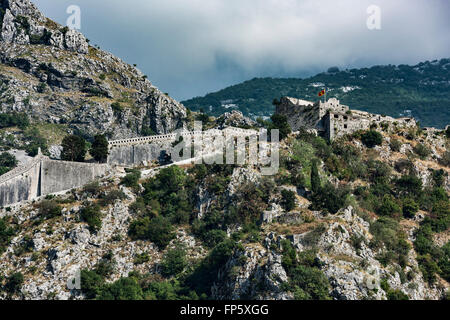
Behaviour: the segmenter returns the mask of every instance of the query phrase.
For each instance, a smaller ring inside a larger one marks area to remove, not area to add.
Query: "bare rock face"
[[[69,30],[60,26],[43,16],[41,12],[28,0],[4,0],[1,8],[4,12],[1,34],[1,39],[7,43],[15,43],[24,45],[41,43],[55,46],[62,49],[85,54],[88,53],[88,44],[86,39],[82,34],[75,30]]]
[[[224,113],[224,114],[217,119],[217,123],[218,123],[220,129],[222,129],[226,127],[251,127],[256,125],[256,122],[247,117],[245,117],[242,113],[242,112],[236,110],[232,110],[234,111]]]
[[[62,26],[47,18],[28,0],[2,0],[0,4],[0,112],[16,111],[25,112],[37,121],[65,125],[73,131],[89,137],[99,133],[107,134],[110,139],[117,139],[147,135],[151,132],[163,134],[186,126],[186,108],[153,86],[144,74],[134,67],[125,63],[113,55],[88,45],[86,38],[79,32]]]

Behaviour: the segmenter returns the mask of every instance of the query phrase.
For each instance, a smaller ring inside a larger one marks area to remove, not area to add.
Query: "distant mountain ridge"
[[[216,116],[236,108],[252,118],[270,116],[276,108],[271,103],[282,96],[287,96],[314,101],[319,100],[318,93],[325,87],[329,88],[328,97],[336,97],[343,103],[355,109],[396,117],[403,116],[413,116],[424,126],[442,128],[450,123],[450,58],[423,62],[414,66],[404,65],[390,65],[340,71],[336,68],[331,68],[327,71],[305,79],[295,78],[256,78],[201,97],[194,98],[181,102],[187,107],[195,111],[202,109],[209,114]]]

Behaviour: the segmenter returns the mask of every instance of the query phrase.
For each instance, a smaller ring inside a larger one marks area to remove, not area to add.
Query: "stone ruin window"
[[[348,120],[348,117],[346,116],[344,116],[344,120]]]
[[[339,117],[340,116],[336,114],[335,113],[334,118],[338,119]]]
[[[346,124],[344,124],[344,128],[347,129],[348,127],[348,125]]]

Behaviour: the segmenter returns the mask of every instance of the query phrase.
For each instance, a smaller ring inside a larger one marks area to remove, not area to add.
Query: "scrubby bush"
[[[292,191],[284,189],[281,192],[282,199],[281,204],[284,209],[289,212],[290,211],[294,209],[296,205],[296,193]]]
[[[90,271],[85,269],[80,271],[80,279],[81,289],[83,293],[86,297],[88,299],[94,299],[97,295],[101,287],[104,283],[105,282],[103,277],[98,274],[94,271]]]
[[[96,298],[98,300],[143,300],[143,292],[136,278],[132,277],[127,277],[125,278],[121,278],[114,283],[105,285],[101,287]]]
[[[378,145],[381,145],[383,140],[383,136],[378,132],[374,130],[371,130],[367,132],[363,134],[362,133],[361,139],[362,143],[367,147],[369,148],[373,148]]]
[[[410,219],[414,218],[419,209],[419,205],[412,199],[411,198],[407,198],[403,200],[403,206],[402,210],[403,212],[403,216]]]
[[[3,253],[6,249],[15,233],[15,230],[10,225],[8,218],[4,217],[5,218],[0,218],[0,254]]]
[[[127,197],[123,191],[119,190],[113,190],[109,192],[101,197],[101,201],[100,201],[103,206],[106,206],[112,204],[117,200],[123,200],[127,199]]]
[[[15,112],[11,113],[0,113],[0,128],[14,127],[18,127],[23,130],[29,126],[30,124],[29,118],[27,114],[23,113],[20,113]]]
[[[195,291],[200,296],[204,296],[205,298],[211,294],[211,287],[218,279],[218,274],[219,272],[234,253],[236,248],[236,243],[230,240],[226,240],[215,247],[210,252],[199,264],[191,274],[186,279],[186,284]]]
[[[186,256],[186,251],[182,248],[175,248],[168,251],[165,255],[161,263],[161,272],[164,276],[168,277],[177,275],[183,271],[187,265]]]
[[[315,257],[315,253],[311,252],[303,252],[299,258],[295,249],[289,241],[285,241],[281,244],[283,249],[282,264],[290,280],[285,285],[287,289],[293,292],[296,300],[330,300],[329,290],[330,286],[328,279],[320,269],[320,260]]]
[[[13,168],[17,166],[18,162],[15,156],[9,153],[5,152],[4,152],[0,154],[0,175],[2,175],[13,169]]]
[[[91,232],[95,233],[101,229],[102,225],[102,221],[101,218],[102,216],[99,205],[88,205],[81,209],[80,213],[80,217],[83,221],[87,223]]]
[[[370,243],[370,247],[375,248],[381,248],[384,243],[386,250],[376,257],[382,264],[386,266],[392,262],[398,263],[402,268],[406,266],[408,254],[411,248],[409,244],[406,240],[406,234],[405,234],[397,221],[388,217],[382,217],[370,224],[370,231],[373,236],[373,238]]]
[[[174,228],[167,219],[161,216],[158,216],[152,219],[146,217],[133,221],[130,226],[129,233],[130,237],[134,240],[149,240],[156,244],[160,249],[164,249],[170,242],[171,240],[175,238]]]
[[[61,215],[61,208],[55,200],[44,200],[38,205],[39,211],[39,215],[43,217],[43,218],[50,219]]]
[[[450,167],[450,151],[445,151],[442,157],[439,161],[440,164],[447,167]]]
[[[126,176],[121,179],[121,184],[125,185],[126,187],[135,188],[135,189],[138,188],[138,183],[141,177],[141,173],[140,170],[136,169],[132,169],[131,171],[130,169]]]
[[[83,187],[83,192],[84,192],[91,196],[95,196],[99,194],[101,192],[101,188],[99,182],[100,181],[95,181],[88,184]]]
[[[431,150],[423,144],[419,143],[415,146],[414,145],[413,150],[420,158],[420,159],[424,160],[430,156],[431,152]]]
[[[399,152],[403,144],[398,140],[396,139],[392,139],[390,143],[390,147],[393,152]]]
[[[14,294],[19,292],[24,281],[24,278],[22,273],[21,272],[17,272],[12,274],[7,278],[5,286],[6,291],[10,294]]]
[[[331,183],[327,183],[324,187],[321,188],[319,192],[313,194],[311,199],[312,201],[312,209],[317,210],[323,210],[332,214],[336,214],[338,211],[344,207],[347,201],[350,190],[345,187],[334,187]]]
[[[377,213],[382,216],[397,217],[398,217],[401,211],[401,209],[395,198],[389,195],[385,195],[383,198],[381,203],[377,209]]]
[[[26,152],[27,150],[28,155],[33,157],[37,155],[38,153],[39,147],[43,153],[47,152],[48,147],[46,138],[42,136],[38,129],[35,127],[30,127],[25,130],[24,135],[25,139],[28,143],[25,148]]]

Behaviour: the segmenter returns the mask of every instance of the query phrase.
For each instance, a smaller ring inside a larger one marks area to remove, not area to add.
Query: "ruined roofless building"
[[[366,130],[370,129],[372,125],[383,126],[387,126],[392,129],[395,127],[415,127],[417,124],[413,118],[400,118],[396,119],[388,116],[379,115],[357,110],[351,110],[348,106],[340,104],[340,101],[335,98],[331,98],[326,102],[319,101],[315,103],[299,99],[284,96],[276,107],[276,114],[285,115],[292,130],[297,131],[302,128],[308,130],[317,130],[319,135],[331,141],[338,137],[355,132],[359,130]]]

